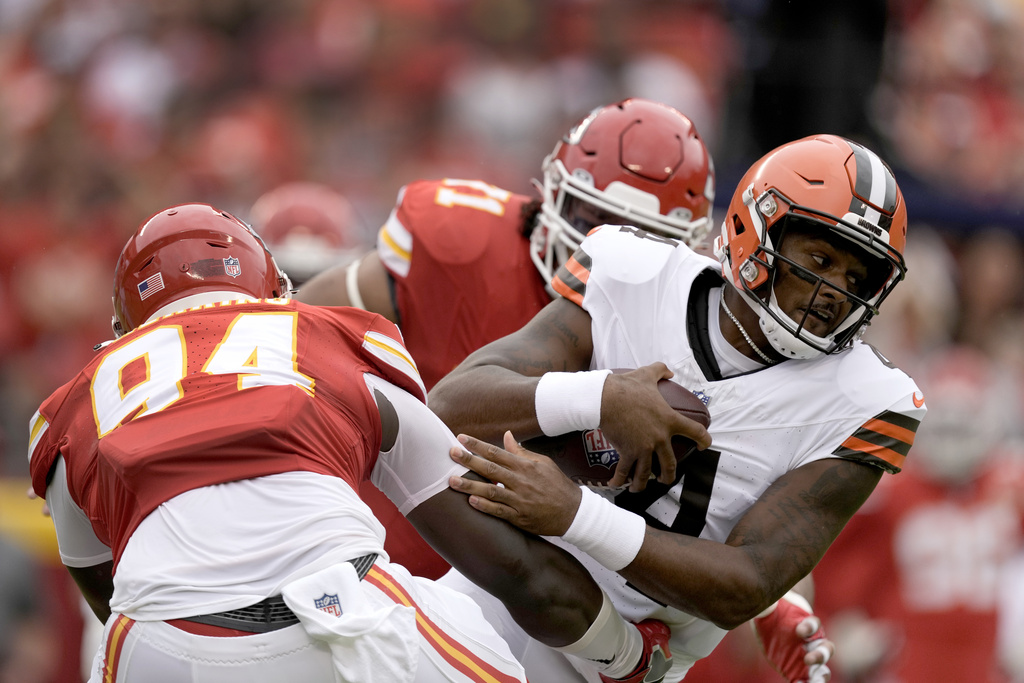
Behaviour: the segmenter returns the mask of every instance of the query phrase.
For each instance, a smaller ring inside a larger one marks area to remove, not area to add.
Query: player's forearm
[[[534,406],[534,400],[538,378],[524,375],[498,365],[482,363],[470,365],[461,365],[435,385],[428,396],[428,405],[455,434],[465,433],[492,443],[500,444],[504,432],[509,429],[521,441],[541,434]]]
[[[98,565],[87,567],[67,567],[68,571],[78,586],[84,598],[91,609],[101,622],[105,622],[110,615],[109,601],[113,593],[113,585],[112,578],[113,562],[109,561]]]
[[[596,617],[602,603],[601,591],[588,572],[574,557],[537,536],[525,532],[503,521],[476,511],[468,503],[465,496],[451,489],[445,489],[426,500],[408,513],[407,517],[421,535],[450,563],[471,581],[502,601],[520,626],[536,639],[554,647],[564,646],[582,637]]]
[[[790,587],[765,577],[757,555],[748,549],[735,547],[712,541],[653,529],[648,526],[644,543],[636,559],[619,573],[633,585],[653,599],[712,622],[722,628],[731,629],[754,617],[780,597]]]
[[[536,537],[528,537],[528,563],[522,564],[524,575],[503,584],[500,594],[494,593],[504,604],[518,624],[535,639],[552,647],[561,647],[577,641],[583,636],[596,617],[602,601],[601,590],[584,567],[567,553]]]

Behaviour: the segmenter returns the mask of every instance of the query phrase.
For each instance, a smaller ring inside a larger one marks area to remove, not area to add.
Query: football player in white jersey
[[[551,282],[561,295],[520,330],[477,351],[430,391],[430,405],[456,433],[470,434],[508,449],[460,436],[475,457],[454,449],[451,456],[501,486],[453,477],[451,486],[470,495],[473,506],[541,535],[556,537],[588,566],[623,615],[632,620],[654,616],[670,625],[674,667],[664,681],[680,681],[694,661],[709,654],[728,630],[752,618],[792,620],[809,616],[811,606],[790,590],[809,573],[882,476],[900,471],[926,409],[915,382],[859,337],[905,272],[906,207],[892,172],[873,152],[845,138],[821,134],[783,145],[756,162],[739,182],[715,245],[716,260],[699,255],[681,243],[627,226],[604,226],[593,231]],[[621,455],[610,489],[601,494],[572,484],[549,459],[522,450],[514,440],[600,428]],[[557,680],[550,672],[566,670],[560,657],[522,636],[494,602],[477,593],[501,633],[518,648],[532,680]],[[660,378],[671,378],[703,398],[713,418],[708,431],[671,410],[655,387]],[[822,655],[784,665],[788,680],[828,680]],[[703,449],[676,466],[670,441],[674,433],[694,439]],[[660,464],[660,476],[648,482],[654,457]],[[583,666],[576,680],[597,680]],[[631,372],[610,375],[609,368],[636,368]]]

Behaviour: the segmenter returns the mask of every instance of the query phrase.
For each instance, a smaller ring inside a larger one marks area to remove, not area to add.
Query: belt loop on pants
[[[275,595],[249,606],[233,610],[172,620],[165,622],[196,635],[234,636],[275,631],[299,623],[299,619],[287,605],[281,595]],[[353,565],[360,580],[364,578],[378,557],[375,552],[348,561]],[[208,627],[214,627],[218,631],[213,631]],[[190,624],[204,625],[198,627]]]

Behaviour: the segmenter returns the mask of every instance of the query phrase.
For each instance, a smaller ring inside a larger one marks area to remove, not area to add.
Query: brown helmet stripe
[[[856,168],[855,186],[854,191],[857,197],[884,213],[890,216],[896,211],[897,184],[891,171],[877,154],[851,141],[849,143],[854,153]],[[866,207],[857,210],[858,206],[864,207],[862,203],[854,201],[850,210],[863,216]]]

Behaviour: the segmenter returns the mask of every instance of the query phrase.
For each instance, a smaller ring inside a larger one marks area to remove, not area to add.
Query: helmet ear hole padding
[[[735,234],[738,235],[744,234],[746,230],[745,226],[737,214],[733,214],[732,219],[734,227]]]

